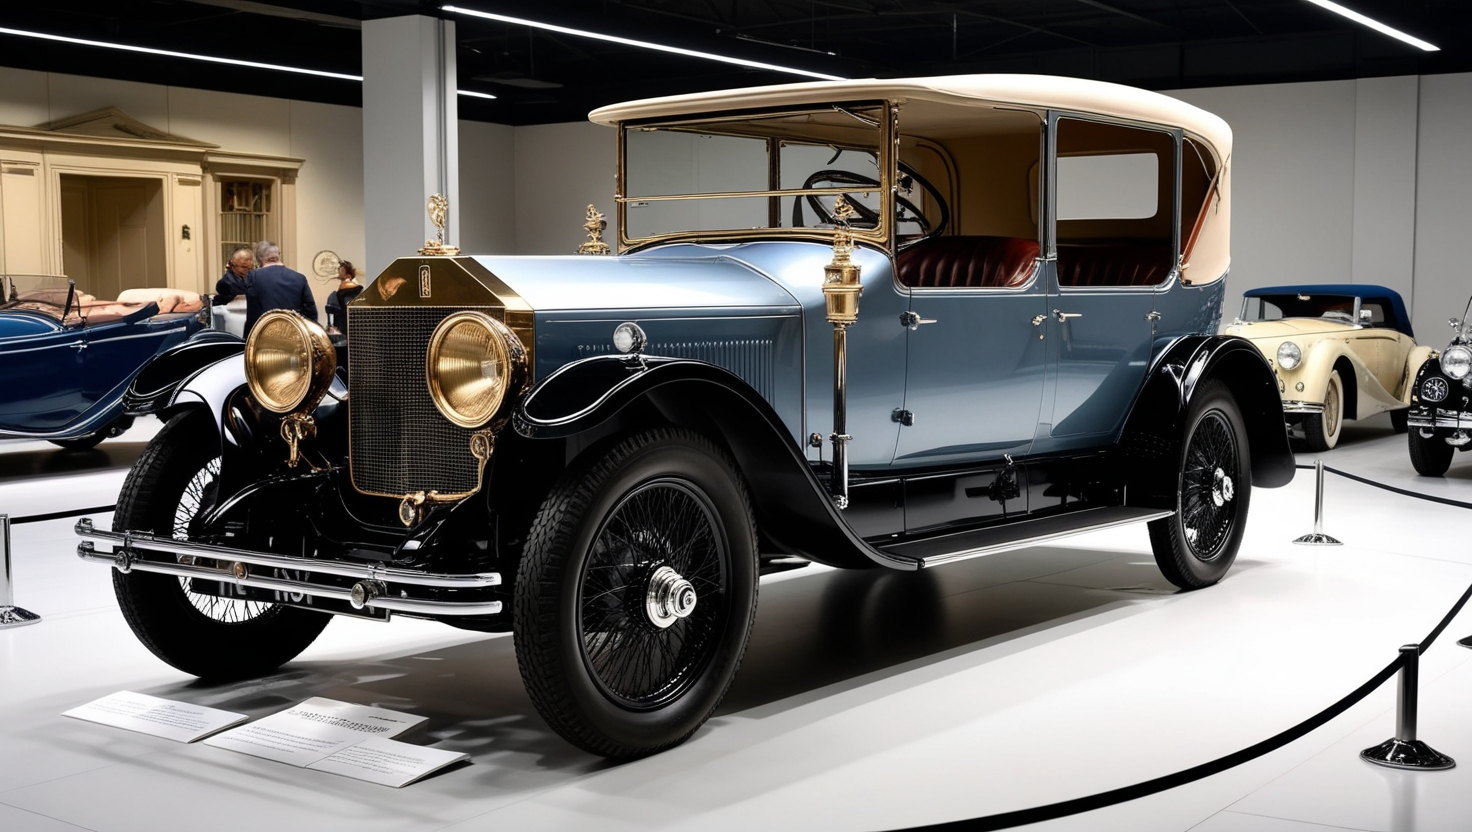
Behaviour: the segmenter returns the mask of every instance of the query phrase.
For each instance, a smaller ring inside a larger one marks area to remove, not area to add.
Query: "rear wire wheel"
[[[1245,428],[1233,395],[1219,380],[1204,381],[1193,398],[1186,423],[1178,465],[1176,513],[1148,524],[1154,558],[1165,577],[1173,584],[1187,590],[1213,585],[1225,575],[1236,557],[1245,526],[1251,491],[1251,468]]]
[[[136,571],[126,573],[113,571],[113,585],[123,615],[139,640],[160,659],[186,673],[213,680],[248,678],[269,673],[296,656],[320,634],[332,616],[298,608],[201,591],[200,579]],[[156,434],[125,480],[114,517],[112,528],[188,540],[197,530],[200,519],[215,505],[220,468],[219,438],[205,410],[190,410],[175,416]],[[213,562],[198,558],[199,566]]]
[[[540,714],[557,733],[584,750],[614,758],[641,757],[682,742],[699,728],[723,699],[744,654],[755,612],[758,574],[757,537],[746,487],[728,456],[708,440],[687,430],[661,429],[638,434],[570,469],[548,495],[532,525],[515,588],[514,629],[518,663],[528,691]]]

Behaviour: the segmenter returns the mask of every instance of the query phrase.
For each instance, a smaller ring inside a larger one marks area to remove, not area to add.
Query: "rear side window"
[[[1058,121],[1055,203],[1057,260],[1060,284],[1065,287],[1143,287],[1164,283],[1174,266],[1174,190],[1175,143],[1170,132],[1070,118]]]

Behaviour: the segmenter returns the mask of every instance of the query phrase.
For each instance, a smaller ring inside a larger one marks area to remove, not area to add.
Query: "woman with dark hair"
[[[338,351],[339,366],[347,368],[347,355],[346,348],[348,333],[348,320],[346,307],[364,288],[357,282],[355,269],[351,261],[340,261],[338,273],[339,285],[326,301],[327,331]]]

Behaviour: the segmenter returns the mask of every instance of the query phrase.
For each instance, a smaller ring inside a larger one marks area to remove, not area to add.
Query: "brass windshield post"
[[[843,196],[838,195],[833,212],[835,227],[832,262],[824,267],[823,291],[826,305],[826,319],[834,328],[834,370],[833,431],[830,437],[833,447],[833,465],[831,489],[837,507],[842,510],[848,506],[848,465],[846,447],[852,437],[846,433],[846,334],[848,327],[856,322],[862,288],[860,281],[860,266],[850,262],[854,244],[849,221],[856,213]]]

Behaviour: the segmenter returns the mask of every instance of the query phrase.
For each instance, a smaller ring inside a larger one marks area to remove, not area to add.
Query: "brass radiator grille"
[[[470,430],[456,426],[439,413],[430,397],[425,376],[426,347],[440,321],[466,307],[349,307],[349,388],[351,473],[354,486],[362,492],[392,496],[432,490],[447,494],[468,492],[477,486],[477,463],[469,449]],[[499,317],[499,310],[486,310]]]

